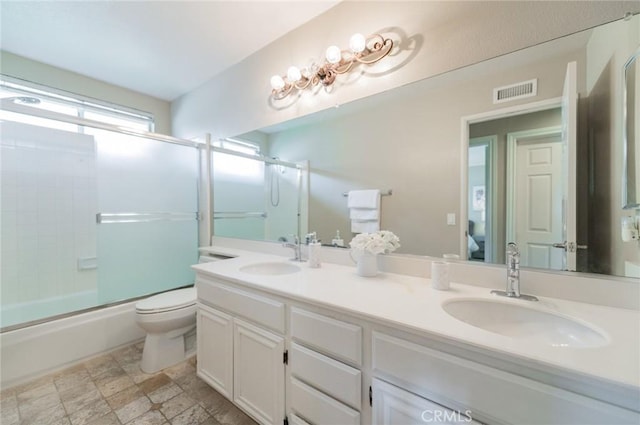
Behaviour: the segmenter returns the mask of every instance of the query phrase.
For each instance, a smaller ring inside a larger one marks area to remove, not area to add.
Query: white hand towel
[[[380,190],[356,190],[354,191],[348,191],[348,208],[363,208],[378,209],[380,204]]]
[[[379,210],[377,209],[354,208],[350,208],[350,220],[379,220]]]
[[[355,221],[351,220],[351,229],[352,233],[371,233],[376,232],[380,230],[379,221]]]

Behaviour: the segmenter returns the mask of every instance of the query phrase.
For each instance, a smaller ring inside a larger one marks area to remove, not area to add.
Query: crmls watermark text
[[[443,410],[424,410],[421,415],[421,419],[426,423],[467,423],[472,421],[471,416],[472,411],[468,410],[462,412]]]

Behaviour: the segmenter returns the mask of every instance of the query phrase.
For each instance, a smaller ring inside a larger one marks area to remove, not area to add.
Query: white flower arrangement
[[[373,254],[391,253],[400,247],[399,238],[391,231],[382,230],[374,233],[364,233],[356,235],[349,244],[353,251],[367,252]]]

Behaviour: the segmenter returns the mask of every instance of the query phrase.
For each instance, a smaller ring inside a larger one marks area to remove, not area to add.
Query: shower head
[[[37,105],[41,103],[41,100],[34,97],[22,96],[20,97],[16,97],[12,98],[12,101],[17,104],[27,105],[30,106]]]

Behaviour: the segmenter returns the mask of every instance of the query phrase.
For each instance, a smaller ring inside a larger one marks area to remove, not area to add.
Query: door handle
[[[574,242],[569,242],[565,241],[561,243],[554,243],[551,245],[555,248],[560,248],[566,250],[564,251],[572,252],[576,252],[578,248],[579,249],[588,249],[588,245],[581,245],[577,244]]]

